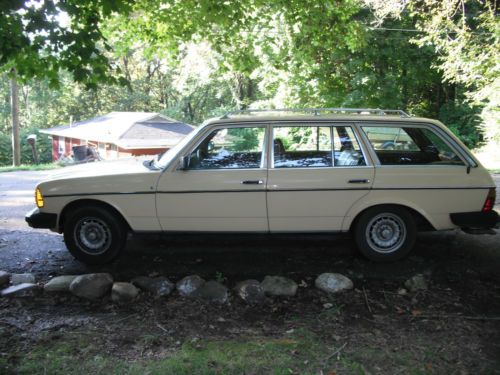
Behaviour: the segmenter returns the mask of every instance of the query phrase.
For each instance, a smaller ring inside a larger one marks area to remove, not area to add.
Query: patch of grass
[[[163,346],[164,335],[147,334],[134,340],[122,343],[117,347],[117,342],[98,332],[82,334],[69,334],[41,340],[30,349],[16,350],[0,355],[0,374],[54,374],[75,375],[80,374],[105,375],[140,375],[144,374],[159,375],[269,374],[281,375],[298,374],[339,373],[344,374],[391,373],[395,372],[416,375],[431,373],[442,373],[442,355],[437,355],[435,348],[422,347],[420,342],[408,343],[408,347],[395,350],[382,341],[358,342],[357,345],[350,341],[327,342],[318,335],[305,328],[297,328],[293,333],[278,337],[255,337],[221,340],[200,340],[186,341],[181,347]],[[372,336],[368,331],[364,337]]]
[[[47,163],[45,164],[32,165],[30,164],[23,164],[19,166],[15,167],[11,166],[0,166],[0,173],[4,172],[23,171],[31,171],[50,170],[59,168],[63,167],[59,164],[53,163]]]
[[[87,335],[66,336],[55,341],[51,340],[38,344],[25,354],[18,356],[14,353],[10,359],[0,357],[0,374],[63,374],[67,375],[89,373],[96,375],[101,374],[166,374],[185,375],[198,374],[202,375],[217,374],[241,374],[245,373],[260,374],[316,374],[326,365],[322,362],[328,356],[328,348],[322,344],[316,335],[306,331],[299,330],[293,335],[287,335],[283,338],[254,338],[219,341],[198,341],[185,343],[175,351],[166,350],[163,358],[153,360],[139,358],[128,360],[116,357],[107,351],[105,342]],[[153,339],[148,335],[145,340],[149,342]]]
[[[500,174],[500,168],[489,168],[488,171],[492,174]]]

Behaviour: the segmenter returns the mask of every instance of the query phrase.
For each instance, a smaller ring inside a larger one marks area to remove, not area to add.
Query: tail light
[[[492,210],[494,206],[496,198],[496,189],[494,188],[490,188],[486,199],[482,209],[482,212],[488,212]]]

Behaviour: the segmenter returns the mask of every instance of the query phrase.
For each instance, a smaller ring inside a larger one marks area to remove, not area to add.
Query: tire
[[[87,264],[92,265],[109,263],[119,255],[126,243],[128,231],[123,219],[111,211],[101,207],[95,206],[80,207],[70,214],[64,225],[64,237],[65,243],[70,253],[77,259]]]
[[[362,213],[355,225],[354,230],[355,241],[360,252],[368,259],[381,262],[398,260],[406,256],[412,249],[415,243],[417,230],[415,220],[413,216],[407,209],[396,206],[378,206],[369,209]]]

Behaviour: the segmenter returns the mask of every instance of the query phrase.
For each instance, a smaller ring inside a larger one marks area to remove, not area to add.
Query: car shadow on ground
[[[306,236],[302,235],[225,237],[221,236],[199,236],[179,237],[135,235],[131,237],[123,254],[113,264],[102,266],[88,266],[88,271],[109,271],[118,278],[128,279],[139,275],[160,274],[176,280],[190,274],[197,274],[207,279],[222,279],[231,284],[246,279],[252,278],[260,280],[267,275],[281,275],[296,279],[297,283],[304,279],[309,280],[324,272],[341,272],[355,279],[404,280],[416,273],[447,277],[462,277],[472,270],[486,277],[497,278],[500,256],[495,250],[495,243],[499,243],[499,234],[492,236],[470,236],[457,231],[435,233],[420,233],[414,250],[407,258],[391,263],[378,263],[366,260],[356,250],[354,242],[348,235],[326,236]]]

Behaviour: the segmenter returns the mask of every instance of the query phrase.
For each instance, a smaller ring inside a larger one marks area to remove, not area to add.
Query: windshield
[[[204,126],[202,125],[197,128],[190,133],[184,138],[175,146],[164,153],[154,165],[159,168],[164,169],[181,150],[197,135]]]

